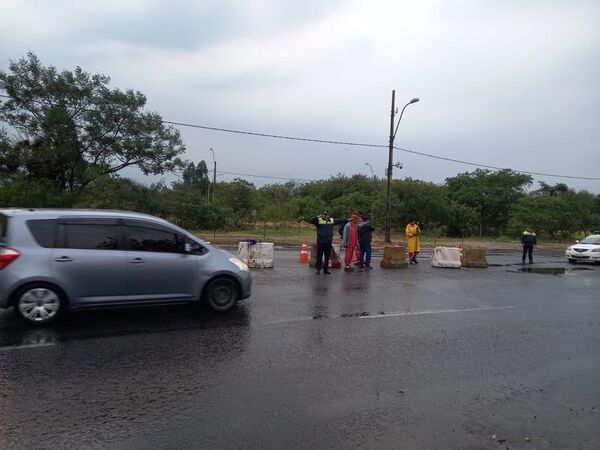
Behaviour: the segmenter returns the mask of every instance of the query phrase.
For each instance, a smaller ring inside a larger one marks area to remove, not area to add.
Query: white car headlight
[[[596,249],[592,249],[591,252],[600,252],[600,248],[594,248]]]
[[[242,271],[249,271],[249,267],[242,261],[237,258],[233,257],[228,259],[229,261],[230,262],[236,266]]]

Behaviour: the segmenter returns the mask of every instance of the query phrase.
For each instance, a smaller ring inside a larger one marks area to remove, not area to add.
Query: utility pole
[[[213,190],[212,195],[213,205],[215,201],[215,196],[216,178],[216,174],[217,164],[215,159],[214,163],[213,178]]]
[[[387,191],[386,200],[385,223],[385,238],[384,236],[385,243],[389,243],[391,235],[390,214],[390,203],[391,189],[392,175],[393,155],[394,133],[395,105],[395,90],[392,91],[391,114],[390,125],[389,148],[389,158],[387,172]]]
[[[399,117],[397,125],[394,130],[394,124],[396,111],[395,104],[395,90],[392,90],[392,97],[391,116],[390,127],[389,150],[389,159],[387,173],[387,190],[386,205],[385,228],[385,242],[389,243],[391,239],[391,227],[390,206],[391,188],[393,164],[393,158],[394,140],[404,112],[407,106],[420,101],[419,98],[413,98],[403,107]],[[397,163],[395,166],[401,169],[403,164]]]
[[[212,154],[213,162],[213,176],[212,199],[213,205],[215,204],[215,200],[216,178],[216,171],[217,165],[213,148],[211,146],[210,150]],[[213,238],[216,239],[216,220],[214,216],[214,206],[211,212],[213,219]]]
[[[213,173],[213,182],[212,197],[213,203],[214,205],[215,197],[216,177],[216,170],[217,166],[216,162],[215,155],[213,148],[210,148],[211,153],[212,151],[213,163],[213,168],[214,166]]]

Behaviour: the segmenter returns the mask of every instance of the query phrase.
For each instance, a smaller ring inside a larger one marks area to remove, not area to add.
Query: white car
[[[580,241],[576,241],[576,244],[569,246],[566,250],[566,256],[568,259],[569,263],[576,263],[577,261],[596,262],[600,262],[600,234],[593,234]]]

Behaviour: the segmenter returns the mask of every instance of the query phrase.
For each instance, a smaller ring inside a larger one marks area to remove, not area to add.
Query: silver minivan
[[[187,302],[204,302],[215,311],[224,312],[234,307],[238,300],[249,298],[251,291],[251,277],[247,265],[237,258],[201,240],[192,234],[164,220],[148,215],[133,212],[102,210],[50,209],[0,209],[0,308],[15,307],[19,315],[29,323],[44,324],[53,320],[65,310]]]

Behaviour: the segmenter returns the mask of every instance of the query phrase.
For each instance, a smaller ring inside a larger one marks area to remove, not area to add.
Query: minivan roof
[[[56,217],[75,216],[79,217],[84,216],[97,217],[116,216],[130,218],[136,218],[156,220],[168,223],[168,222],[158,217],[136,212],[119,210],[99,209],[80,209],[64,208],[60,209],[56,208],[0,208],[0,214],[11,217],[21,216]]]

